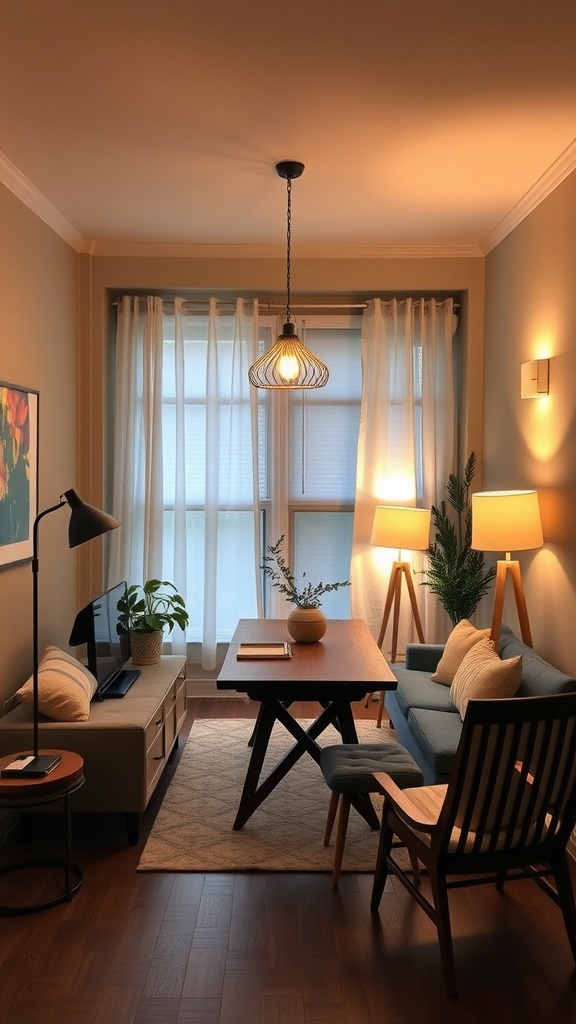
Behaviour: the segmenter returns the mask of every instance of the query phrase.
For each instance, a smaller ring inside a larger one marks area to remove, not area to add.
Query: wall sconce
[[[521,398],[531,398],[549,394],[549,359],[535,359],[521,364]]]

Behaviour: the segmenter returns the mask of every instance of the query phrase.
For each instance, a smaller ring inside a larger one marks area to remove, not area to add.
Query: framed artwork
[[[37,513],[39,392],[0,381],[0,568],[30,559],[33,554],[33,526]]]

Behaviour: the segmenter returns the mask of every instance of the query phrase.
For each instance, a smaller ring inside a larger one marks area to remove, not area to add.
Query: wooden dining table
[[[357,619],[329,619],[325,636],[318,642],[305,644],[292,641],[287,631],[286,619],[241,619],[231,640],[227,654],[217,679],[217,688],[245,694],[260,705],[251,741],[252,749],[239,806],[233,828],[240,829],[296,763],[306,752],[319,764],[321,748],[317,740],[329,725],[335,725],[343,743],[358,742],[351,703],[364,699],[368,692],[396,688],[396,679],[364,621]],[[278,720],[293,737],[295,743],[264,780],[260,779],[272,729]],[[292,657],[285,659],[259,659],[237,660],[240,644],[284,643],[290,643]],[[289,707],[296,701],[311,701],[319,704],[319,714],[306,729],[290,712]],[[353,804],[374,829],[380,826],[369,796],[353,798]]]

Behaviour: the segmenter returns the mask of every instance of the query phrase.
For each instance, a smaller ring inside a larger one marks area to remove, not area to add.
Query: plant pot
[[[290,611],[287,620],[287,628],[290,635],[297,643],[311,643],[319,641],[325,634],[327,627],[327,619],[321,608],[302,608],[297,606]]]
[[[162,657],[163,635],[163,631],[150,631],[130,630],[130,637],[132,664],[140,666],[150,665],[159,663]]]

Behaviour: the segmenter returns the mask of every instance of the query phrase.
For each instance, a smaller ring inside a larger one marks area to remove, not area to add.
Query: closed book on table
[[[292,652],[290,644],[286,642],[275,642],[271,643],[241,643],[238,648],[237,657],[238,660],[260,659],[279,660],[284,660],[292,657]]]

